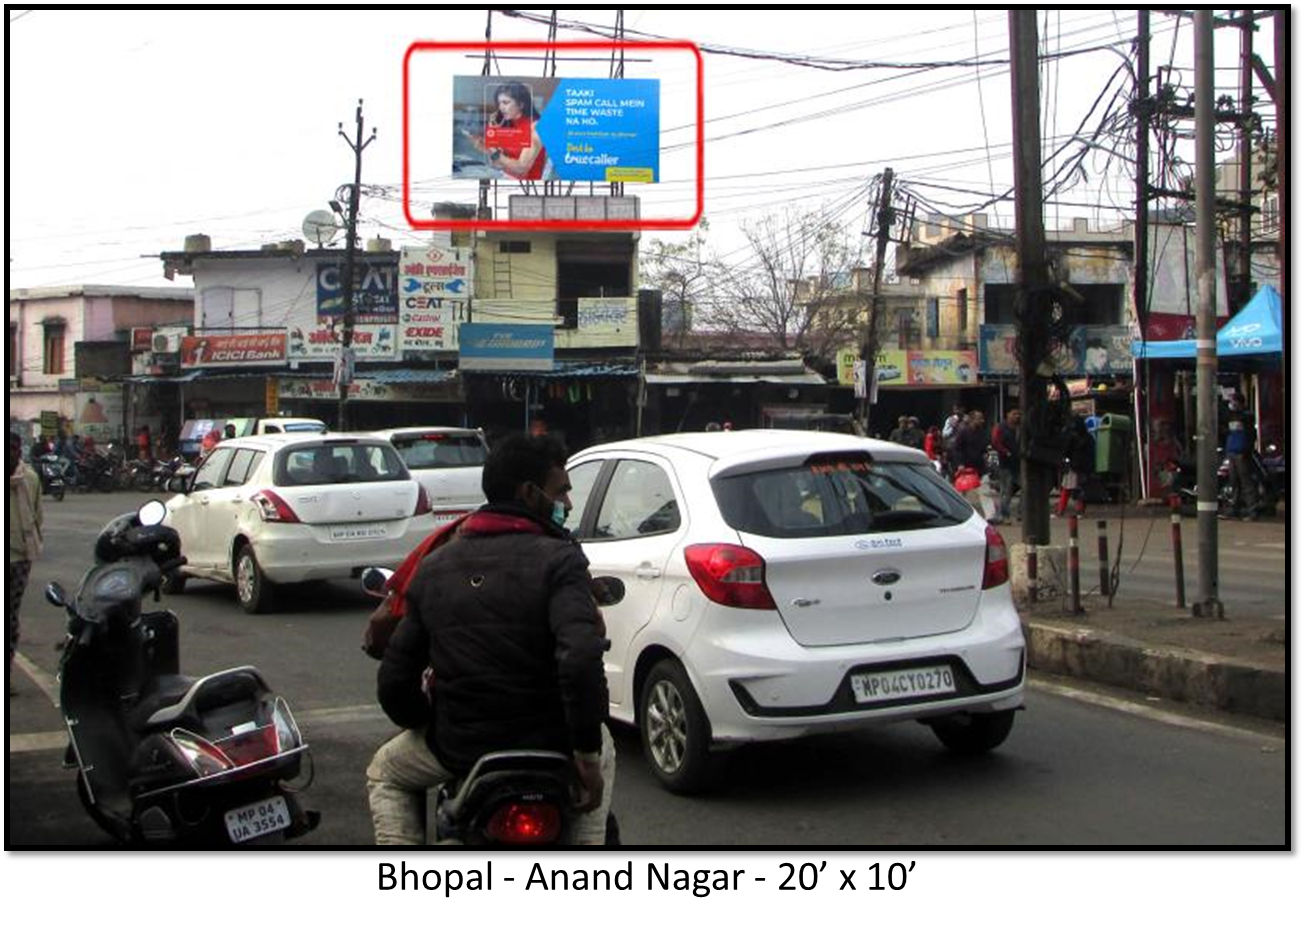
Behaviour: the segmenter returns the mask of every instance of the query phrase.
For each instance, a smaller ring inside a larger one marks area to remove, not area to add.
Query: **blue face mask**
[[[567,517],[567,510],[565,505],[562,501],[554,499],[550,496],[540,487],[535,485],[539,492],[544,498],[551,502],[552,508],[550,519],[557,527],[563,528]]]

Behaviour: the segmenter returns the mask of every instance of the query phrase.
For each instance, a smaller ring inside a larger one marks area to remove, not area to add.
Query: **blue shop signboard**
[[[511,371],[552,371],[554,364],[554,332],[550,325],[466,323],[460,325],[459,366],[462,370]]]

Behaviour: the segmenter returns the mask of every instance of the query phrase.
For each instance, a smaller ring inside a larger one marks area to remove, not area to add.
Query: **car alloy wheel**
[[[682,665],[676,659],[664,659],[651,669],[642,687],[640,718],[641,735],[652,771],[665,788],[674,793],[687,794],[703,790],[713,782],[722,766],[722,757],[710,753],[711,737],[710,726],[700,702]]]
[[[236,553],[235,573],[237,596],[242,607],[249,613],[260,613],[269,609],[271,601],[271,588],[257,562],[252,546],[246,544]]]
[[[646,725],[650,752],[653,760],[662,772],[672,775],[679,771],[684,762],[687,737],[687,724],[683,702],[677,689],[668,681],[662,680],[652,687],[648,701]]]

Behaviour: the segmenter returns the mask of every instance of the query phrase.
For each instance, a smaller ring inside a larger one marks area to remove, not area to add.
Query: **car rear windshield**
[[[305,444],[285,449],[277,457],[273,482],[279,486],[303,486],[407,480],[409,475],[397,453],[386,443],[331,443]]]
[[[796,538],[896,532],[958,525],[973,515],[973,508],[927,463],[875,461],[865,454],[812,457],[802,465],[720,477],[712,480],[712,487],[725,522],[740,532],[778,538]]]
[[[429,433],[431,434],[398,436],[393,438],[392,443],[409,469],[419,470],[482,466],[487,455],[483,439],[477,434]]]
[[[316,422],[291,422],[283,425],[283,428],[286,433],[324,433],[326,429],[324,424]]]

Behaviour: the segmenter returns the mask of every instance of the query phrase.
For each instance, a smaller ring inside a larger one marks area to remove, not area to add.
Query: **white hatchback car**
[[[965,752],[990,750],[1005,740],[1023,698],[1026,646],[1008,582],[1008,558],[1003,539],[938,475],[923,453],[895,444],[830,433],[759,430],[668,435],[591,447],[568,461],[574,528],[595,574],[617,576],[626,586],[624,601],[603,609],[611,645],[606,664],[613,718],[639,726],[651,767],[664,786],[675,792],[695,791],[711,781],[719,751],[731,745],[912,719],[929,723],[946,747]]]
[[[439,524],[452,520],[483,505],[486,501],[481,485],[483,465],[488,454],[488,448],[482,431],[478,429],[439,426],[428,426],[378,431],[373,434],[391,442],[409,470],[426,491],[432,505],[434,521]]]
[[[366,565],[396,566],[433,527],[429,500],[388,441],[358,435],[276,434],[229,439],[213,450],[190,479],[186,491],[167,501],[167,522],[179,532],[187,565],[164,584],[167,591],[180,592],[190,576],[235,584],[240,605],[253,614],[270,608],[275,585],[313,580],[356,577]]]

